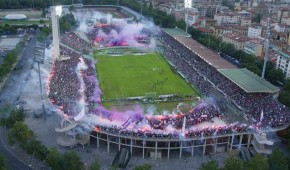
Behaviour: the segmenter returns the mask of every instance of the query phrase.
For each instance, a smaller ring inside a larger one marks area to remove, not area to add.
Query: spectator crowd
[[[162,40],[164,45],[166,59],[170,62],[172,66],[176,68],[188,81],[198,87],[199,90],[206,95],[211,95],[213,92],[213,90],[217,90],[223,93],[224,96],[229,99],[239,108],[246,113],[247,117],[251,119],[255,123],[261,123],[269,126],[273,128],[280,127],[288,124],[290,117],[290,110],[285,106],[277,101],[271,94],[263,93],[247,93],[237,85],[222,75],[218,70],[198,56],[194,52],[187,48],[172,37],[163,32]],[[260,120],[262,111],[263,113],[263,120]]]
[[[247,93],[225,77],[216,69],[183,45],[167,34],[163,32],[161,40],[163,43],[165,57],[170,64],[191,83],[197,87],[204,95],[208,96],[213,95],[213,92],[217,90],[223,93],[225,97],[229,99],[246,113],[247,117],[255,124],[260,123],[267,125],[273,128],[287,125],[290,119],[289,109],[268,94],[258,93]],[[129,128],[112,124],[102,124],[96,126],[97,129],[113,133],[143,137],[178,137],[182,132],[185,137],[199,137],[224,134],[230,133],[245,132],[249,126],[238,124],[231,124],[226,126],[214,127],[208,127],[200,129],[193,129],[192,127],[203,122],[211,122],[213,117],[218,117],[223,119],[224,115],[220,113],[220,109],[216,106],[212,104],[200,105],[187,113],[179,114],[151,116],[145,116],[134,122],[130,122],[130,126],[135,128]],[[84,93],[86,102],[88,107],[88,113],[97,114],[95,107],[98,104],[100,96],[96,96],[96,91],[99,90],[93,60],[84,57],[78,53],[61,45],[61,55],[70,57],[66,60],[55,60],[49,81],[48,96],[52,103],[62,109],[65,114],[73,117],[77,115],[79,111],[77,107],[77,103],[82,95],[80,93],[80,79],[77,74],[76,69],[82,58],[88,68],[82,70],[81,78],[86,86]],[[83,51],[90,50],[91,46],[74,33],[69,32],[63,35],[61,41],[68,46],[78,51]],[[146,129],[137,127],[143,127],[144,124],[148,125]],[[262,121],[261,116],[262,110],[264,112]],[[170,126],[173,130],[169,131]]]

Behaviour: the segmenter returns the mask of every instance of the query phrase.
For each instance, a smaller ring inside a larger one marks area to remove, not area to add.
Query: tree
[[[252,18],[252,22],[260,23],[261,19],[261,14],[258,14]]]
[[[177,23],[177,27],[181,29],[185,29],[186,28],[186,24],[184,20],[178,20]]]
[[[8,7],[14,9],[12,8],[16,9],[20,7],[20,5],[18,1],[16,0],[8,0],[10,1],[6,1]]]
[[[227,0],[222,0],[222,5],[225,6],[229,7],[229,9],[233,10],[234,9],[234,5],[230,2]]]
[[[60,29],[62,32],[69,31],[71,28],[71,24],[69,24],[69,23],[65,21],[66,22],[61,23],[60,25]]]
[[[51,167],[52,170],[57,170],[61,168],[62,155],[58,152],[56,148],[53,148],[49,150],[49,152],[48,156],[46,160],[46,164],[47,163],[49,167]]]
[[[193,39],[198,39],[201,35],[201,31],[198,30],[192,27],[189,27],[188,30],[188,32],[192,35]]]
[[[244,169],[243,164],[243,163],[240,159],[236,159],[236,158],[231,157],[229,158],[225,161],[225,164],[223,170],[242,170]]]
[[[138,165],[134,167],[134,170],[151,170],[151,168],[152,168],[150,164],[145,164],[141,165]]]
[[[259,76],[260,76],[262,71],[255,65],[252,63],[246,63],[244,66],[249,70],[258,75]]]
[[[50,34],[52,30],[51,29],[47,27],[43,27],[41,30],[40,35],[38,38],[39,41],[44,41],[49,34]]]
[[[27,153],[34,156],[40,160],[42,161],[46,159],[48,155],[49,150],[45,146],[41,144],[41,142],[35,139],[33,139],[27,143],[23,146],[23,149],[25,149]]]
[[[290,107],[290,92],[288,91],[283,90],[282,93],[281,91],[278,97],[279,102],[280,102],[285,105],[289,107]]]
[[[61,32],[69,31],[72,27],[76,25],[76,21],[73,14],[67,14],[63,16],[60,19],[60,28]]]
[[[14,144],[17,140],[19,142],[21,146],[22,146],[34,138],[34,134],[24,123],[20,122],[16,122],[11,129],[8,134],[8,141],[10,144]]]
[[[285,84],[284,89],[286,91],[290,91],[290,79],[288,79]]]
[[[84,165],[79,156],[74,152],[66,152],[63,154],[59,153],[56,148],[52,148],[49,152],[48,156],[46,160],[46,163],[50,166],[52,170],[80,170],[84,168]]]
[[[220,48],[221,52],[222,52],[226,54],[232,56],[232,52],[233,53],[235,49],[234,45],[230,44],[231,43],[226,43],[222,42]]]
[[[2,126],[6,126],[6,121],[8,120],[6,120],[9,114],[9,110],[10,111],[12,106],[11,105],[7,103],[8,104],[4,104],[4,106],[0,108],[0,125]]]
[[[174,15],[165,15],[163,21],[162,20],[162,25],[163,27],[167,27],[172,28],[176,26],[176,20]]]
[[[261,154],[257,154],[256,156],[251,159],[251,160],[246,163],[245,169],[250,170],[269,170],[269,166],[265,157],[264,158]]]
[[[152,2],[150,2],[149,6],[149,10],[150,12],[153,8],[153,6]]]
[[[7,170],[6,162],[4,157],[1,155],[0,156],[0,170]]]
[[[74,6],[72,4],[69,8],[70,13],[76,11]]]
[[[69,169],[72,170],[79,170],[83,169],[84,165],[84,163],[82,162],[80,157],[74,152],[66,152],[63,154],[62,165],[62,169],[65,170]]]
[[[13,110],[12,110],[11,114],[8,119],[7,125],[8,127],[12,127],[16,122],[20,122],[24,121],[25,115],[24,110],[22,109],[15,109]]]
[[[272,83],[272,84],[279,85],[279,84],[284,82],[285,78],[285,76],[282,70],[281,69],[277,69],[273,68],[274,69],[271,69],[268,73],[266,77],[266,79]]]
[[[109,169],[112,170],[118,170],[118,164],[116,163]]]
[[[36,24],[34,24],[29,27],[32,28],[35,30],[37,30],[39,26]],[[44,21],[43,20],[43,22],[44,22]]]
[[[213,160],[212,160],[210,161],[209,161],[205,163],[201,164],[200,170],[219,170],[218,164],[217,161]]]
[[[6,7],[6,1],[4,0],[0,0],[0,8],[5,9]]]
[[[100,164],[98,160],[96,160],[90,165],[89,170],[100,170],[101,168]]]
[[[10,116],[6,117],[7,115],[6,113],[8,112],[9,115],[9,112],[11,108],[8,104],[7,106],[4,106],[2,110],[1,108],[0,114],[1,112],[1,124],[7,126],[5,127],[11,128],[16,122],[20,122],[24,120],[25,116],[23,109],[15,109],[11,111]]]
[[[288,170],[288,161],[286,157],[284,155],[281,150],[276,148],[276,149],[273,150],[271,154],[268,158],[268,160],[269,168],[272,170]]]
[[[208,47],[212,49],[217,51],[219,47],[218,48],[218,43],[217,43],[214,41],[209,41],[209,43]]]
[[[222,4],[223,6],[227,6],[228,4],[228,0],[222,0]]]
[[[41,17],[44,18],[46,17],[46,12],[45,8],[42,8],[42,12]]]

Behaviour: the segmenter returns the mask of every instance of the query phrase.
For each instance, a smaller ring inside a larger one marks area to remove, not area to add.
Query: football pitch
[[[151,54],[137,55],[125,55],[121,56],[99,55],[95,55],[96,62],[96,69],[100,87],[103,93],[102,95],[102,99],[106,100],[123,99],[128,97],[147,96],[150,94],[156,94],[156,96],[162,95],[175,94],[183,97],[187,95],[191,95],[193,97],[199,96],[192,86],[186,82],[183,78],[173,71],[169,65],[164,59],[164,58],[157,53],[149,53]]]

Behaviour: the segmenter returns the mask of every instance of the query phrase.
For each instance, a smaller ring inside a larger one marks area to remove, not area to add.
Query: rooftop
[[[246,42],[250,40],[250,38],[243,36],[239,34],[233,33],[226,33],[228,34],[224,34],[223,37],[230,39],[234,41],[241,42]]]
[[[26,15],[22,14],[8,14],[3,18],[5,19],[12,20],[27,19]]]
[[[256,43],[254,44],[259,44],[263,45],[263,44],[265,40],[261,38],[253,38],[249,39],[249,42]]]
[[[277,46],[283,48],[285,48],[285,50],[288,46],[289,45],[285,42],[276,40],[271,40],[270,43],[271,41],[270,46]]]
[[[280,51],[280,55],[281,55],[289,59],[290,59],[290,51],[285,50],[281,50],[283,51]]]
[[[251,20],[251,17],[242,17],[241,20]]]
[[[218,71],[237,85],[242,89],[248,93],[275,93],[280,91],[280,89],[252,72],[245,68],[243,69],[219,69]]]
[[[230,26],[234,29],[243,30],[248,30],[248,26],[243,26],[235,25]]]
[[[214,14],[217,16],[231,16],[227,13],[216,13],[218,14]]]
[[[218,69],[232,69],[237,67],[235,66],[229,62],[218,55],[218,54],[207,48],[191,38],[187,37],[179,36],[173,36],[175,39],[188,48],[201,58],[214,67]]]
[[[173,29],[167,28],[163,28],[164,31],[171,36],[175,37],[175,36],[190,37],[191,37],[191,35],[182,30],[178,28]]]
[[[214,67],[218,69],[232,69],[237,67],[235,66],[223,58],[218,55],[218,54],[207,48],[191,38],[190,34],[189,34],[184,31],[180,29],[163,29],[167,34],[175,38],[175,39],[186,47],[188,48],[201,58]]]
[[[204,33],[213,33],[213,30],[208,28],[203,27],[199,27],[196,29]]]
[[[260,25],[255,24],[255,25],[248,26],[250,27],[248,28],[255,29],[262,29],[262,26]]]

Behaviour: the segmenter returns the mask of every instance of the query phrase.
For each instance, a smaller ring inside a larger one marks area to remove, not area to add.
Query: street
[[[33,37],[28,43],[24,50],[22,55],[17,65],[20,64],[24,66],[20,69],[14,70],[13,69],[10,75],[2,89],[0,93],[0,107],[2,107],[6,104],[14,104],[14,103],[20,95],[24,86],[29,75],[29,73],[32,67],[33,60],[35,47],[37,39],[36,37]]]
[[[30,170],[31,168],[26,164],[15,156],[12,151],[11,152],[7,146],[8,145],[9,145],[6,140],[3,139],[2,135],[6,135],[6,133],[3,133],[4,129],[1,129],[0,134],[1,138],[0,139],[0,152],[5,158],[7,166],[9,170]]]
[[[14,106],[18,103],[15,101],[17,101],[22,92],[23,87],[24,87],[29,76],[30,71],[32,67],[34,54],[35,44],[36,46],[37,37],[34,36],[28,43],[24,49],[23,53],[18,62],[17,65],[19,64],[24,67],[22,67],[16,70],[12,70],[10,75],[4,85],[0,93],[0,108],[4,108],[2,107],[7,104]],[[0,136],[0,151],[1,153],[5,158],[7,162],[8,169],[15,170],[23,170],[32,169],[31,167],[19,159],[17,157],[9,148],[9,144],[7,142],[7,138],[5,131],[5,129],[1,129]]]

